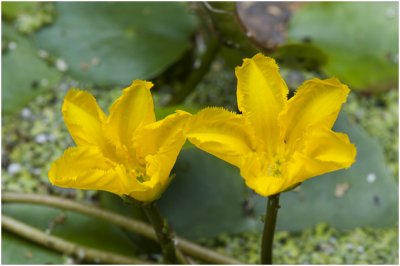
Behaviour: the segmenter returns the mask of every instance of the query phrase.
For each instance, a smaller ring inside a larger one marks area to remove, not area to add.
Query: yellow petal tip
[[[127,89],[132,89],[138,87],[143,87],[150,90],[154,85],[152,82],[144,80],[133,80],[131,84]]]
[[[258,53],[251,58],[244,58],[243,61],[242,65],[235,68],[235,72],[239,71],[247,66],[252,63],[261,64],[266,64],[270,67],[274,69],[279,69],[279,67],[275,60],[271,57],[266,56],[261,53]]]

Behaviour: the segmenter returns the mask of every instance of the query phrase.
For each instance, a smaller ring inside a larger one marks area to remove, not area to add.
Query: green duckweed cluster
[[[61,101],[61,95],[56,95],[52,93],[43,93],[27,106],[18,113],[3,116],[2,135],[3,133],[2,162],[2,188],[9,191],[24,192],[39,192],[46,193],[49,188],[47,176],[47,172],[49,168],[49,162],[61,154],[66,147],[71,145],[72,141],[65,129],[62,119],[60,119]]]
[[[15,27],[20,33],[29,35],[30,34],[53,21],[56,13],[53,3],[29,2],[8,2],[6,3],[2,3],[3,14],[5,19],[12,21]]]
[[[307,229],[297,233],[292,233],[284,231],[277,232],[275,236],[273,253],[274,259],[274,264],[398,264],[398,232],[397,228],[385,229],[357,228],[351,231],[341,232],[325,224],[320,224],[310,229]],[[233,236],[223,235],[211,240],[205,240],[201,243],[213,248],[220,252],[231,256],[245,263],[254,264],[260,263],[260,252],[261,234],[258,232],[249,232]]]

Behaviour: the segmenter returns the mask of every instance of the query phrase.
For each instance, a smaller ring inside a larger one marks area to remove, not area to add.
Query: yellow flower
[[[62,108],[63,117],[69,131],[77,146],[67,149],[62,156],[53,163],[49,172],[49,178],[52,184],[62,187],[82,189],[91,189],[104,190],[120,195],[127,195],[142,202],[149,202],[158,198],[168,185],[170,181],[170,172],[181,148],[185,141],[182,128],[190,114],[180,111],[156,122],[152,97],[149,89],[154,85],[150,82],[135,80],[111,106],[108,116],[100,109],[92,95],[84,91],[72,89],[66,95]]]
[[[257,53],[252,59],[245,59],[242,66],[236,68],[236,76],[238,80],[237,93],[238,106],[242,114],[235,114],[220,108],[207,108],[192,117],[187,125],[186,135],[191,142],[199,148],[223,160],[240,168],[240,172],[247,185],[262,196],[269,196],[283,191],[309,178],[343,168],[347,168],[355,162],[356,150],[346,134],[333,132],[331,129],[339,113],[341,106],[346,100],[349,90],[347,86],[342,84],[336,79],[313,79],[305,82],[298,88],[297,92],[291,99],[287,100],[288,88],[278,71],[278,67],[274,60]]]

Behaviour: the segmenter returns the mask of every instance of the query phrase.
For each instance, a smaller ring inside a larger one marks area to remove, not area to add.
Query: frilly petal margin
[[[278,66],[274,59],[265,56],[260,53],[249,59],[244,59],[242,66],[236,68],[235,72],[237,79],[237,97],[238,107],[244,116],[248,118],[254,129],[257,138],[263,140],[270,155],[276,151],[276,145],[279,140],[278,116],[284,107],[287,100],[288,88],[285,82],[280,75]]]
[[[150,90],[154,84],[150,82],[141,80],[135,80],[131,85],[123,90],[123,94],[114,102],[110,108],[110,113],[104,128],[107,138],[118,147],[124,146],[130,150],[131,145],[131,140],[137,128],[144,125],[155,122],[154,106],[152,96]]]
[[[316,78],[305,82],[298,88],[298,89],[293,97],[288,101],[286,106],[279,117],[279,121],[282,135],[290,148],[293,148],[297,140],[307,131],[309,127],[316,126],[323,128],[331,128],[336,120],[342,105],[346,100],[349,92],[349,88],[338,80],[333,78],[322,80]]]
[[[127,171],[123,165],[117,164],[103,156],[100,149],[95,146],[84,146],[80,147],[75,147],[67,149],[61,157],[52,164],[48,174],[50,180],[53,185],[68,188],[98,190],[108,191],[112,193],[120,195],[129,194],[130,191],[137,186],[132,178],[127,175]]]
[[[144,163],[146,155],[154,155],[154,154],[167,152],[173,149],[177,154],[187,138],[183,134],[184,127],[191,116],[192,115],[186,112],[178,110],[176,113],[169,115],[163,119],[140,128],[132,138],[132,144],[136,151],[136,155],[138,160],[143,163]],[[146,143],[146,145],[142,144]]]
[[[301,150],[295,151],[287,166],[285,175],[288,183],[287,187],[313,177],[337,170],[347,168],[351,166],[355,162],[357,153],[355,145],[351,143],[347,135],[342,133],[333,132],[332,130],[326,128],[324,129],[310,130],[310,132],[306,133],[303,147]]]
[[[241,167],[244,156],[256,149],[255,141],[255,137],[251,130],[250,125],[242,116],[228,111],[222,108],[205,108],[192,117],[187,125],[185,133],[189,141],[199,148],[229,163],[238,167]]]

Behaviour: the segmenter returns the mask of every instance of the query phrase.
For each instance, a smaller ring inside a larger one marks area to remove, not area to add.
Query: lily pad
[[[92,81],[98,84],[127,84],[134,79],[148,79],[156,76],[166,69],[180,57],[190,45],[189,39],[196,26],[196,18],[190,14],[185,3],[151,3],[137,2],[133,3],[123,2],[114,3],[110,2],[97,3],[83,2],[60,2],[55,4],[58,17],[53,25],[39,32],[36,37],[37,46],[48,51],[55,56],[62,58],[67,64],[69,73],[79,79],[86,81]]]
[[[192,147],[181,151],[173,171],[176,175],[170,186],[166,191],[160,200],[160,207],[172,226],[178,234],[191,239],[198,239],[204,237],[213,237],[222,233],[234,233],[243,231],[252,228],[257,225],[257,221],[251,213],[247,213],[245,208],[246,204],[246,194],[250,192],[246,188],[239,174],[239,170],[228,164],[205,152]]]
[[[56,252],[45,248],[28,241],[17,236],[2,229],[2,251],[1,249],[2,257],[1,264],[31,264],[62,264],[64,261],[62,254]]]
[[[28,38],[25,38],[19,35],[9,26],[5,22],[2,25],[2,33],[3,41],[7,45],[2,52],[2,110],[6,112],[14,111],[19,109],[44,90],[49,88],[60,81],[61,73],[47,64],[38,55],[38,51],[31,43]]]
[[[320,3],[314,2],[304,4],[294,15],[290,22],[288,37],[291,43],[307,42],[319,47],[328,57],[327,64],[322,68],[326,73],[337,77],[355,89],[366,90],[380,90],[397,87],[398,79],[398,2],[326,2]]]
[[[50,230],[51,234],[73,242],[87,246],[128,256],[132,256],[132,254],[137,248],[123,232],[119,227],[113,225],[95,218],[69,211],[65,211],[50,207],[31,204],[8,203],[2,205],[2,212],[14,218],[22,221],[43,231]],[[7,250],[3,249],[7,242],[2,241],[3,252]],[[39,263],[42,264],[48,262],[44,260]],[[7,264],[12,262],[2,260]],[[34,249],[31,256],[35,256]]]

